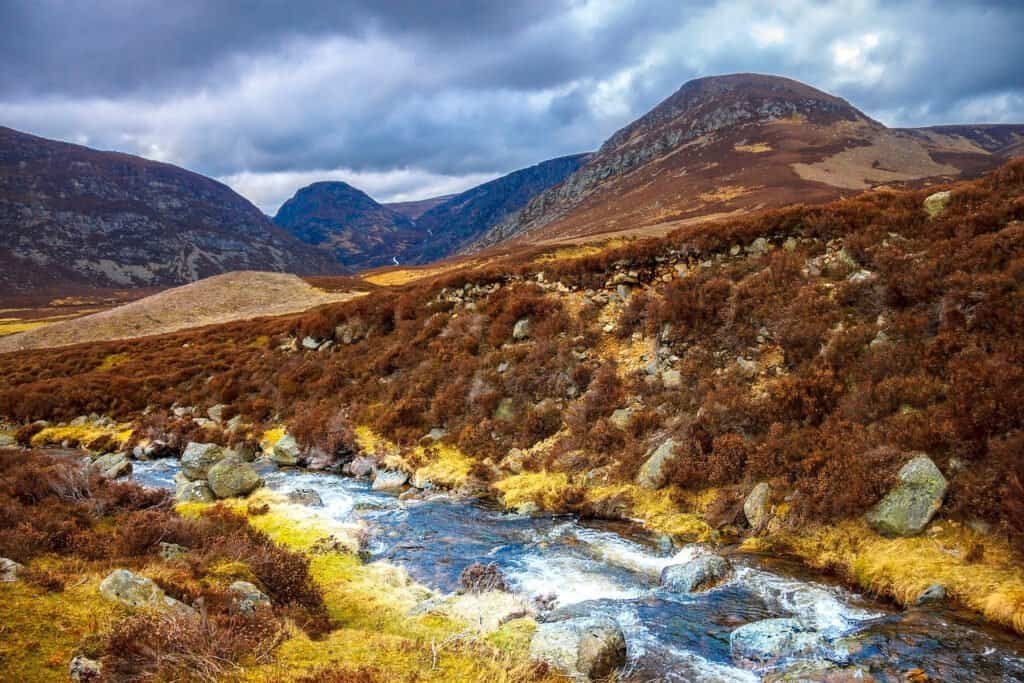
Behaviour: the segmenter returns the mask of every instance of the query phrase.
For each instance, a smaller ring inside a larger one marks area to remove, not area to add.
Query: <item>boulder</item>
[[[8,583],[17,581],[20,574],[25,570],[24,566],[19,563],[7,558],[0,557],[0,583]]]
[[[676,458],[675,451],[676,444],[673,438],[669,438],[653,450],[641,467],[636,480],[638,485],[642,488],[653,490],[663,487],[666,483],[669,467]]]
[[[102,675],[102,666],[100,662],[77,654],[69,663],[69,679],[75,683],[88,683],[100,680]]]
[[[407,482],[409,477],[407,473],[401,471],[387,470],[377,470],[375,474],[372,486],[372,490],[394,490],[401,489]]]
[[[558,622],[540,624],[533,635],[530,650],[531,659],[544,662],[575,680],[594,680],[608,677],[626,662],[626,644],[624,634],[616,621],[608,617],[585,617]]]
[[[270,457],[272,461],[279,465],[286,466],[294,466],[298,464],[301,456],[301,450],[295,438],[289,434],[284,434],[273,446]]]
[[[609,418],[609,422],[618,429],[623,430],[627,429],[632,419],[635,410],[631,407],[624,408],[616,409]]]
[[[153,440],[146,444],[137,446],[133,449],[132,454],[134,458],[141,460],[153,460],[173,457],[177,457],[178,453],[168,444],[164,441],[160,440]]]
[[[878,503],[867,513],[866,520],[877,532],[891,536],[910,536],[918,534],[924,529],[940,507],[948,487],[946,479],[928,456],[921,453],[905,464],[899,472],[897,485]]]
[[[122,604],[128,607],[161,611],[192,612],[191,608],[166,594],[153,580],[125,569],[116,569],[105,577],[99,587],[100,594],[108,600]]]
[[[660,580],[662,587],[674,592],[689,593],[709,589],[727,577],[732,569],[731,563],[726,559],[720,556],[712,554],[700,555],[685,563],[667,566],[662,571]]]
[[[194,481],[177,488],[175,498],[177,502],[213,502],[217,499],[206,481]]]
[[[310,336],[305,336],[301,341],[301,345],[304,349],[311,350],[317,350],[323,341]]]
[[[312,507],[323,507],[324,503],[321,497],[316,490],[303,488],[294,490],[288,492],[287,497],[288,501],[292,503]]]
[[[195,481],[205,480],[211,466],[223,459],[224,451],[220,446],[210,443],[189,442],[186,447],[181,457],[181,471],[187,479]]]
[[[513,330],[513,338],[516,340],[524,340],[529,338],[531,333],[531,324],[529,318],[521,318],[515,324]]]
[[[209,468],[207,479],[210,489],[217,498],[225,498],[242,496],[246,495],[263,484],[263,481],[252,465],[246,462],[232,458],[224,458]]]
[[[233,606],[236,611],[241,614],[253,614],[260,608],[265,607],[269,608],[271,604],[270,598],[265,594],[255,585],[246,581],[235,581],[228,587],[228,591],[232,594],[233,600]]]
[[[91,467],[98,472],[104,479],[115,479],[130,475],[132,471],[132,464],[126,452],[118,452],[104,455],[97,458],[91,463]]]
[[[931,584],[919,594],[914,603],[917,606],[935,603],[940,603],[946,600],[946,588],[941,584]]]
[[[930,195],[923,201],[923,208],[930,218],[936,218],[944,212],[953,194],[949,191],[940,191]]]
[[[217,423],[221,423],[223,418],[223,411],[227,406],[223,404],[216,404],[207,409],[206,414],[209,419]]]
[[[743,506],[744,514],[752,529],[757,530],[762,529],[767,522],[770,510],[771,486],[766,482],[760,482],[753,489],[744,501]]]
[[[769,666],[783,660],[798,657],[809,657],[817,653],[824,644],[823,637],[816,632],[807,629],[798,620],[790,618],[772,618],[749,623],[734,630],[730,635],[730,649],[734,661],[743,666],[758,668]]]
[[[371,458],[364,456],[357,456],[349,463],[345,465],[342,469],[344,473],[354,477],[361,478],[370,477],[376,469],[375,461]]]

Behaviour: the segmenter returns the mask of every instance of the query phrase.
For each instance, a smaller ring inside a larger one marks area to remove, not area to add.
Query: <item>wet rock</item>
[[[210,467],[224,458],[224,450],[218,445],[210,443],[189,442],[186,447],[181,458],[181,472],[189,479],[194,481],[206,479]]]
[[[626,662],[626,646],[624,634],[615,620],[607,617],[586,617],[557,622],[539,624],[531,642],[530,655],[532,659],[544,662],[576,680],[594,680],[607,677]]]
[[[246,495],[262,485],[263,481],[251,464],[232,458],[224,458],[210,467],[207,476],[207,481],[211,490],[217,498],[226,498],[242,496]]]
[[[371,458],[363,456],[358,456],[344,466],[343,465],[342,471],[350,476],[361,478],[365,478],[371,476],[374,472],[376,468],[375,461]]]
[[[265,594],[255,585],[246,581],[235,581],[228,587],[228,591],[232,594],[233,600],[233,606],[236,611],[241,614],[253,614],[259,609],[264,607],[269,608],[271,604],[270,598]]]
[[[212,502],[217,499],[206,481],[191,481],[177,488],[175,498],[177,502]]]
[[[313,489],[298,489],[290,491],[287,495],[288,501],[292,503],[313,507],[323,507],[324,503],[321,497],[317,491]]]
[[[475,562],[461,572],[458,580],[456,593],[479,593],[491,591],[508,591],[507,580],[499,566],[494,562],[486,564]]]
[[[940,507],[948,487],[946,479],[928,456],[922,454],[913,458],[902,467],[898,475],[899,483],[873,508],[866,514],[866,520],[878,532],[886,535],[909,536],[920,534]]]
[[[513,330],[513,338],[516,340],[524,340],[529,338],[531,333],[531,324],[529,318],[521,318],[515,324]]]
[[[158,544],[159,550],[159,556],[163,559],[169,561],[179,559],[189,552],[189,548],[178,544],[166,542],[161,542]]]
[[[177,457],[178,454],[176,450],[164,441],[160,440],[154,440],[144,445],[136,446],[132,452],[134,458],[141,460],[154,460],[166,458]]]
[[[100,662],[77,654],[69,663],[69,679],[75,683],[89,683],[101,680],[102,672],[102,666]]]
[[[878,680],[871,674],[869,669],[859,666],[841,666],[820,662],[806,662],[788,668],[784,671],[770,673],[763,679],[764,683],[874,683]]]
[[[914,604],[918,606],[935,603],[940,603],[946,600],[946,588],[941,584],[932,584],[925,589],[916,599]]]
[[[709,589],[726,578],[732,570],[732,565],[728,560],[720,556],[711,554],[704,554],[682,564],[672,565],[664,568],[661,574],[661,585],[668,590],[675,592],[688,593]]]
[[[295,438],[289,434],[285,434],[276,442],[271,450],[270,459],[278,465],[287,466],[294,466],[299,463],[301,455],[301,450]]]
[[[797,657],[806,657],[814,655],[823,645],[823,639],[821,635],[804,627],[798,620],[789,618],[774,618],[749,623],[734,630],[730,635],[730,646],[732,657],[736,663],[749,667],[765,667],[786,659]]]
[[[923,208],[930,218],[935,218],[941,215],[947,207],[951,199],[952,193],[949,191],[940,191],[930,195],[923,201]]]
[[[118,452],[104,455],[97,458],[91,463],[91,467],[98,472],[104,479],[115,479],[130,475],[132,471],[132,465],[126,452]]]
[[[757,530],[762,529],[767,522],[770,509],[769,505],[771,494],[771,486],[766,482],[759,482],[746,498],[743,504],[743,512],[748,522],[752,529]]]
[[[654,449],[642,466],[637,476],[637,484],[643,488],[653,490],[663,487],[666,483],[669,467],[676,458],[675,452],[676,444],[674,439],[670,438]]]
[[[387,470],[377,470],[375,474],[372,486],[372,490],[396,490],[402,488],[408,482],[409,476],[407,473],[401,471]]]
[[[105,599],[125,605],[130,607],[160,611],[171,611],[189,613],[193,610],[183,603],[165,594],[163,590],[152,580],[125,569],[116,569],[106,576],[99,586],[99,592]]]
[[[0,583],[9,583],[17,581],[20,575],[25,570],[24,566],[19,563],[7,558],[0,557]]]

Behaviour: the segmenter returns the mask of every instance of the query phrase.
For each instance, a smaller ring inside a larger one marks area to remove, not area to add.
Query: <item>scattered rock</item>
[[[734,661],[742,665],[756,667],[766,667],[784,659],[812,655],[823,645],[823,640],[819,633],[807,630],[797,619],[787,618],[774,618],[749,623],[734,630],[730,635],[730,648]]]
[[[126,452],[118,452],[104,455],[97,458],[91,463],[91,467],[95,470],[99,472],[102,477],[106,479],[115,479],[130,475],[132,471],[132,464]]]
[[[510,472],[514,474],[521,474],[524,470],[524,462],[527,454],[522,449],[516,448],[511,448],[501,462],[502,466]]]
[[[409,477],[407,473],[401,471],[387,470],[376,470],[372,486],[372,490],[396,490],[401,488],[406,485]]]
[[[17,447],[17,440],[13,436],[6,434],[0,434],[0,448],[13,448]]]
[[[358,456],[344,466],[343,465],[342,471],[350,476],[361,478],[368,477],[373,474],[376,468],[375,461],[371,458],[363,456]]]
[[[192,415],[194,411],[194,407],[190,406],[178,406],[172,408],[172,414],[176,417],[181,418],[190,415]]]
[[[192,612],[191,608],[166,594],[157,584],[150,579],[125,569],[116,569],[105,577],[99,587],[99,592],[104,598],[134,608],[150,609],[160,611],[169,611]]]
[[[535,501],[525,501],[515,506],[515,513],[522,515],[535,515],[541,512],[540,506]]]
[[[766,482],[759,482],[746,498],[743,504],[743,511],[746,518],[752,529],[757,530],[762,529],[768,520],[768,516],[770,511],[769,504],[771,493],[771,486]]]
[[[763,236],[756,239],[749,245],[745,247],[746,253],[755,256],[760,256],[766,254],[769,250],[769,243]]]
[[[178,544],[166,542],[161,542],[158,544],[159,550],[159,556],[163,559],[169,561],[181,558],[189,552],[188,548]]]
[[[948,487],[947,480],[927,455],[921,454],[913,458],[902,467],[898,475],[899,483],[874,507],[866,514],[866,520],[878,532],[886,535],[909,536],[920,534],[940,507]]]
[[[243,496],[248,494],[263,484],[263,481],[252,465],[246,462],[232,458],[224,458],[210,467],[207,476],[207,481],[211,490],[217,498],[225,498]]]
[[[513,330],[513,338],[516,340],[524,340],[529,338],[531,333],[531,324],[529,318],[521,318],[515,324]]]
[[[206,481],[193,481],[185,484],[177,489],[175,497],[177,502],[212,502],[217,499]]]
[[[69,679],[75,683],[88,683],[99,681],[102,675],[102,667],[101,663],[95,660],[87,658],[81,655],[77,655],[71,659],[69,666]]]
[[[24,566],[19,563],[7,558],[0,557],[0,583],[8,583],[17,581],[20,574],[25,570]]]
[[[305,336],[301,341],[301,345],[304,349],[311,350],[317,350],[322,343],[322,341],[310,336]]]
[[[227,406],[223,404],[217,404],[206,410],[208,418],[219,424],[222,422],[223,412]]]
[[[294,466],[298,464],[301,456],[301,450],[295,438],[289,434],[284,434],[273,446],[270,457],[272,461],[279,465],[286,466]]]
[[[500,567],[495,563],[484,564],[479,562],[475,562],[461,572],[458,580],[456,593],[481,593],[491,591],[508,591],[507,581]]]
[[[783,248],[787,251],[791,252],[795,250],[797,246],[797,240],[792,237],[788,237],[783,244]]]
[[[952,195],[951,191],[940,191],[930,195],[923,201],[923,208],[930,218],[936,218],[944,212],[948,205]]]
[[[303,488],[290,491],[287,495],[289,502],[296,504],[305,505],[311,507],[323,507],[324,503],[321,497],[316,490]]]
[[[341,343],[348,345],[356,342],[362,339],[366,336],[366,330],[361,320],[351,320],[337,326],[334,331],[334,338]]]
[[[515,418],[515,412],[514,401],[510,398],[507,397],[500,400],[494,412],[494,419],[507,422],[512,422]]]
[[[759,365],[757,361],[751,360],[741,357],[737,357],[736,362],[742,374],[748,377],[756,375],[759,369]]]
[[[661,585],[668,590],[675,592],[688,593],[709,589],[726,578],[731,571],[732,565],[728,560],[720,556],[712,554],[703,554],[683,564],[671,565],[664,568],[661,574]]]
[[[447,431],[443,428],[435,427],[430,430],[424,437],[427,440],[436,442],[442,439],[447,435]]]
[[[673,438],[669,438],[657,447],[649,456],[641,468],[637,476],[637,484],[643,488],[653,490],[663,487],[666,483],[669,465],[675,460],[675,452],[676,444]]]
[[[609,422],[615,427],[621,430],[627,429],[632,419],[634,413],[634,409],[630,407],[625,408],[621,408],[614,411],[609,418]]]
[[[206,479],[210,467],[221,460],[224,456],[224,450],[218,445],[211,443],[205,443],[189,442],[184,451],[181,458],[181,470],[185,477],[194,481]]]
[[[132,452],[133,457],[140,460],[153,460],[166,458],[177,457],[178,454],[173,447],[161,440],[154,440],[146,444],[135,446]]]
[[[920,606],[932,603],[936,603],[943,602],[946,598],[946,588],[941,584],[932,584],[925,589],[916,599],[914,604]]]
[[[671,369],[661,371],[661,381],[665,387],[671,389],[682,387],[682,376],[680,370]]]
[[[234,601],[233,605],[236,611],[241,614],[253,614],[259,609],[265,607],[269,608],[271,604],[270,598],[265,594],[255,585],[246,581],[235,581],[228,587],[228,591],[233,594]]]
[[[530,655],[532,659],[544,662],[577,680],[593,680],[607,677],[626,662],[626,646],[624,634],[616,621],[607,617],[586,617],[557,622],[539,624],[531,642]]]

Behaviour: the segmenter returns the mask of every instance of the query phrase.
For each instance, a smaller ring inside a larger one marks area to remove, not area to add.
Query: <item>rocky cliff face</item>
[[[691,80],[646,115],[612,135],[580,169],[557,186],[537,195],[520,211],[493,228],[473,245],[472,251],[506,240],[537,241],[576,238],[585,235],[677,225],[684,221],[765,206],[834,199],[844,190],[869,189],[873,185],[979,172],[1003,163],[1007,152],[1024,141],[1024,126],[962,126],[903,131],[890,129],[864,115],[846,101],[790,79],[749,73]]]
[[[355,270],[391,264],[412,245],[420,241],[421,233],[411,219],[399,212],[379,204],[363,192],[343,182],[318,182],[301,189],[281,207],[273,221],[298,239],[323,251],[339,265],[348,270]]]
[[[257,208],[223,184],[184,169],[119,153],[103,152],[0,128],[0,288],[12,294],[51,290],[57,292],[78,288],[121,288],[177,285],[227,271],[246,269],[306,273],[329,271],[331,264],[318,253],[274,227]]]

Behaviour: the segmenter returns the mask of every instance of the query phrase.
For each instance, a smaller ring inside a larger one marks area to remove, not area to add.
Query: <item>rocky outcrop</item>
[[[905,464],[899,472],[897,485],[878,503],[867,513],[866,520],[879,533],[895,536],[910,536],[918,534],[924,529],[941,506],[949,483],[928,456],[921,453]]]
[[[930,218],[935,218],[941,215],[945,211],[953,194],[949,191],[940,191],[930,195],[923,201],[923,208]]]
[[[225,457],[224,449],[216,444],[208,443],[189,442],[186,447],[181,457],[181,471],[186,478],[193,481],[205,479],[211,467]]]
[[[91,467],[99,473],[104,479],[115,479],[130,475],[132,471],[132,465],[126,452],[117,452],[104,455],[97,458],[91,463]]]
[[[756,531],[762,529],[767,522],[770,510],[771,486],[766,482],[759,482],[745,499],[743,505],[743,512],[751,528]]]
[[[685,563],[665,567],[661,574],[660,580],[662,587],[673,592],[688,593],[709,589],[724,580],[732,571],[732,565],[728,560],[720,556],[711,554],[703,554]]]
[[[232,596],[234,609],[241,614],[252,614],[262,608],[269,608],[271,604],[270,598],[252,583],[244,581],[235,581],[228,587],[228,591]]]
[[[544,662],[575,680],[595,680],[607,677],[626,662],[626,646],[624,634],[619,626],[613,619],[605,617],[585,617],[539,625],[531,641],[530,655],[532,659]]]
[[[271,450],[270,459],[277,464],[284,466],[294,466],[299,464],[301,456],[301,450],[295,438],[289,434],[285,434],[275,443]]]
[[[181,613],[192,613],[192,609],[183,603],[165,594],[163,590],[153,581],[147,577],[136,574],[126,569],[116,569],[106,576],[99,586],[99,592],[105,599],[122,604],[129,607],[164,612],[169,611]]]
[[[640,487],[652,490],[662,488],[667,482],[669,468],[676,458],[676,441],[670,437],[652,451],[640,469],[636,481]]]

